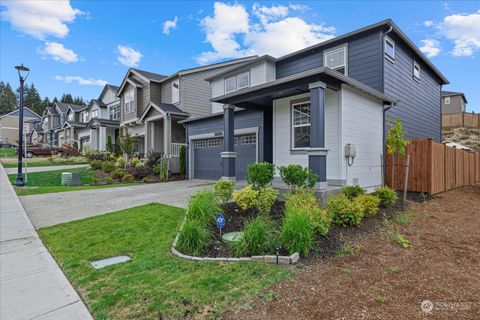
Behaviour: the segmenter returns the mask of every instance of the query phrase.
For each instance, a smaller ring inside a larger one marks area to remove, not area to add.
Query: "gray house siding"
[[[414,59],[420,64],[421,70],[421,78],[419,82],[413,78],[413,71],[414,55],[400,40],[391,34],[389,35],[395,42],[395,62],[384,59],[384,93],[399,100],[398,104],[386,112],[386,116],[393,119],[397,117],[401,119],[408,138],[433,138],[436,142],[441,142],[441,111],[440,107],[441,91],[441,86],[440,81],[426,65],[422,63],[420,59]]]
[[[134,102],[135,108],[133,111],[126,113],[125,110],[124,101],[123,96],[124,98],[124,93],[132,89],[135,89],[135,87],[129,83],[127,83],[123,92],[120,98],[121,104],[120,102],[121,110],[122,121],[126,121],[134,119],[137,117],[136,109],[138,104],[138,90],[134,90],[134,94],[135,98]]]
[[[466,110],[466,104],[465,104],[461,95],[457,95],[455,96],[449,96],[450,100],[450,104],[445,104],[445,98],[447,97],[442,97],[442,114],[457,113],[465,112]]]
[[[171,87],[172,83],[173,80],[169,80],[167,81],[162,83],[161,86],[161,101],[164,103],[172,103],[172,91]]]

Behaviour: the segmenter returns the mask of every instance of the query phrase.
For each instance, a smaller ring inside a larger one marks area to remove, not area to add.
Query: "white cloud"
[[[117,48],[118,57],[117,58],[119,62],[126,66],[131,67],[137,67],[143,55],[138,51],[134,49],[131,47],[124,46],[122,45],[118,45]]]
[[[438,26],[438,28],[441,34],[448,39],[454,42],[454,48],[452,52],[452,56],[470,56],[480,49],[480,10],[471,14],[457,14],[446,16]]]
[[[172,30],[176,29],[178,20],[178,18],[176,15],[173,20],[168,20],[163,23],[163,28],[162,33],[167,35],[170,34],[171,30]]]
[[[422,45],[419,49],[429,57],[434,57],[438,55],[441,52],[440,45],[439,41],[434,39],[427,39],[419,41]]]
[[[306,47],[326,40],[332,37],[335,31],[334,27],[326,27],[321,24],[310,24],[298,17],[290,16],[291,11],[300,10],[306,10],[305,6],[293,5],[287,6],[281,5],[263,6],[256,3],[252,6],[251,16],[243,5],[237,3],[231,5],[220,2],[215,2],[213,15],[206,17],[200,22],[206,35],[206,42],[212,46],[213,50],[201,53],[196,59],[198,63],[203,64],[226,58],[237,58],[248,55],[257,54],[270,54],[276,56],[280,56]]]
[[[431,20],[427,20],[423,22],[424,26],[429,27],[433,26],[434,24],[435,23]]]
[[[78,16],[84,14],[80,10],[72,7],[69,0],[55,1],[2,1],[1,3],[6,9],[1,12],[1,18],[10,22],[13,28],[21,32],[43,40],[47,36],[52,36],[62,38],[68,34],[69,30],[67,24],[72,23]]]
[[[46,57],[50,57],[54,60],[64,63],[70,63],[79,61],[78,55],[72,50],[67,48],[62,44],[54,42],[45,42],[45,44],[37,50],[42,56]]]
[[[53,78],[56,80],[61,81],[68,83],[76,82],[80,85],[85,86],[98,86],[102,87],[109,83],[105,80],[89,78],[85,78],[78,76],[63,76],[57,75]]]

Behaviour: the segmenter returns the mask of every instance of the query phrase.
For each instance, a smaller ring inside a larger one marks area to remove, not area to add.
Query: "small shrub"
[[[184,225],[179,237],[177,245],[177,249],[181,252],[185,254],[192,255],[196,255],[200,253],[207,247],[209,243],[212,238],[211,234],[204,225],[200,222],[196,220],[187,220]]]
[[[181,174],[185,174],[186,166],[186,147],[183,145],[180,146],[179,155],[179,166],[180,172]]]
[[[76,157],[80,155],[80,152],[77,147],[72,144],[64,144],[62,147],[62,156],[65,157]]]
[[[136,166],[132,168],[131,167],[130,171],[133,176],[138,180],[142,179],[147,176],[151,174],[151,170],[148,168],[144,166]]]
[[[219,179],[215,184],[214,190],[215,194],[220,201],[224,203],[225,203],[232,199],[232,195],[234,188],[234,181],[230,180],[225,180]]]
[[[379,207],[380,201],[378,197],[373,195],[361,195],[352,200],[355,202],[359,202],[361,207],[363,207],[364,211],[363,210],[364,216],[365,217],[371,217],[377,214]]]
[[[382,187],[384,188],[377,189],[375,193],[378,198],[379,198],[380,202],[380,206],[385,207],[387,207],[395,203],[398,199],[398,197],[396,193],[393,189],[386,187]]]
[[[252,184],[254,189],[261,188],[266,186],[272,182],[274,177],[275,166],[273,164],[266,162],[261,162],[257,163],[253,163],[247,166],[247,180],[249,184]]]
[[[118,168],[114,170],[111,175],[113,179],[120,180],[125,176],[125,172],[124,169]]]
[[[115,170],[115,164],[113,162],[107,161],[109,162],[104,162],[102,165],[103,172],[104,171],[109,173]]]
[[[215,195],[212,191],[206,190],[201,190],[191,197],[187,207],[186,216],[187,214],[187,220],[197,220],[201,222],[204,226],[207,226],[214,222],[216,214],[220,212],[220,208],[218,204],[217,199]]]
[[[163,153],[161,152],[157,152],[149,151],[147,154],[146,166],[152,169],[157,165],[162,158],[163,157]]]
[[[108,184],[113,184],[113,182],[114,182],[112,177],[110,176],[106,176],[104,179],[105,183]]]
[[[240,190],[233,192],[233,199],[242,210],[246,210],[254,208],[255,206],[257,195],[256,191],[253,189],[252,185],[247,185],[247,186],[243,188]]]
[[[261,188],[257,190],[253,189],[252,185],[249,185],[244,188],[238,191],[233,192],[233,197],[238,206],[243,210],[256,209],[259,213],[263,214],[267,214],[270,212],[271,208],[277,199],[278,195],[278,191],[273,188]]]
[[[235,245],[235,250],[236,254],[240,256],[245,255],[249,256],[258,255],[263,255],[267,253],[272,246],[272,231],[271,224],[268,219],[263,216],[259,216],[247,222],[244,228],[243,232],[243,236],[241,240]]]
[[[110,153],[113,153],[113,148],[112,137],[110,136],[107,137],[106,151]]]
[[[318,179],[318,175],[314,174],[309,168],[305,168],[300,165],[291,164],[291,165],[279,167],[280,174],[282,181],[286,184],[291,188],[292,186],[296,188],[309,187],[313,187]]]
[[[350,200],[351,200],[357,197],[366,193],[366,190],[361,187],[357,185],[349,185],[351,186],[346,186],[342,188],[342,191],[345,196]]]
[[[145,183],[150,183],[151,181],[149,177],[147,176],[143,178],[142,177],[142,182]]]
[[[133,182],[135,180],[133,175],[131,174],[125,174],[121,180],[126,183]]]
[[[116,159],[116,166],[120,168],[125,168],[125,163],[126,165],[125,158],[122,156],[118,156]]]
[[[139,163],[141,162],[139,158],[135,157],[132,157],[130,160],[130,162],[131,166],[135,166],[134,167]]]
[[[94,160],[89,162],[91,169],[95,170],[99,170],[102,169],[103,165],[103,161],[99,160]]]
[[[360,203],[351,201],[343,194],[339,194],[334,196],[327,200],[327,208],[328,212],[332,218],[334,223],[345,226],[348,225],[359,225],[363,217],[363,212],[364,210]]]
[[[308,255],[313,243],[313,234],[314,232],[310,217],[301,210],[290,210],[285,212],[285,216],[281,232],[281,238],[283,246],[287,249],[290,254],[297,252],[305,256]]]

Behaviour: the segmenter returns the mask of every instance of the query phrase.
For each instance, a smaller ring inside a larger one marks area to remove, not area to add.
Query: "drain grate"
[[[93,261],[92,260],[91,264],[95,269],[99,269],[112,265],[123,263],[128,261],[132,259],[130,257],[125,255],[120,255],[122,256],[118,256],[99,260]]]

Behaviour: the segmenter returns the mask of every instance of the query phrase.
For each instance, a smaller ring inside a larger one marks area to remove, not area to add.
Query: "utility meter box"
[[[68,172],[62,172],[61,177],[61,185],[64,186],[69,186],[72,178],[72,173]]]
[[[345,157],[349,157],[354,158],[356,157],[356,153],[355,146],[353,144],[349,143],[348,142],[345,146]]]

